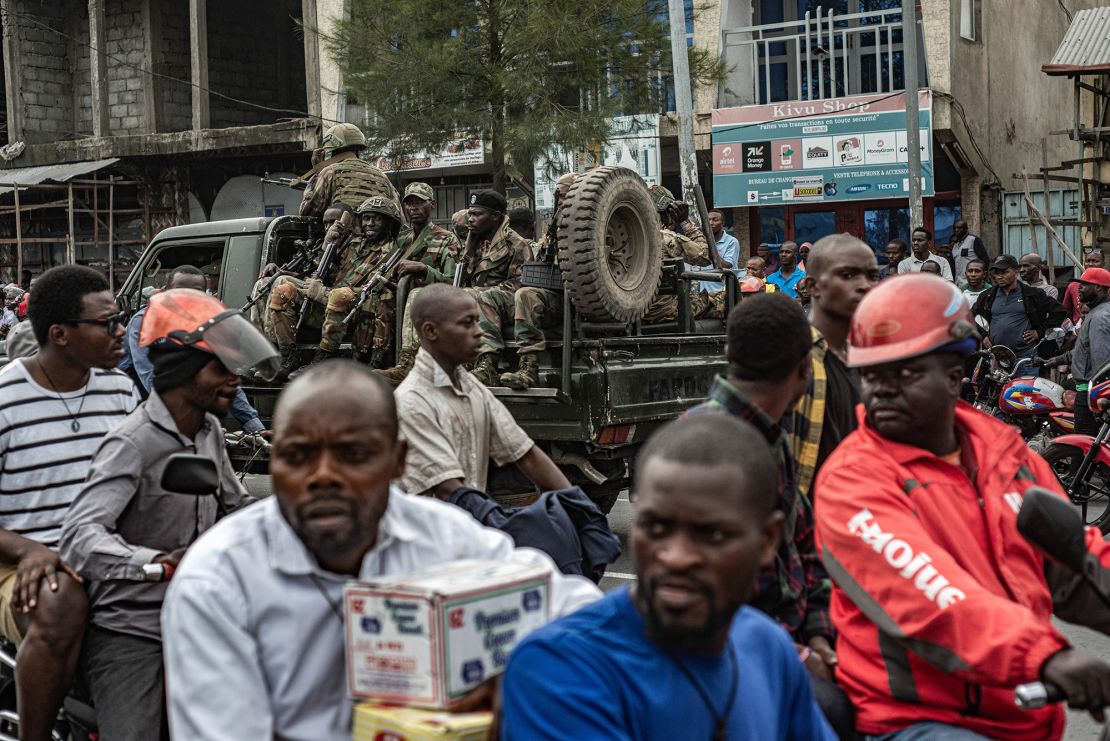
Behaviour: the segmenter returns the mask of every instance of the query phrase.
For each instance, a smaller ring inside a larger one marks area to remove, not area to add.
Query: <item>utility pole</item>
[[[683,0],[668,0],[669,21],[678,132],[679,159],[683,198],[689,201],[698,183],[694,138],[692,88],[689,69],[685,24],[685,13]]]
[[[919,87],[918,72],[918,54],[916,20],[916,0],[902,0],[902,24],[904,80],[906,107],[908,164],[908,186],[911,229],[924,226],[921,179],[921,151],[918,94]]]
[[[698,179],[694,134],[692,85],[690,77],[685,25],[685,12],[683,0],[668,0],[669,22],[675,95],[681,182],[682,186],[682,199],[693,206],[691,215],[705,233],[710,247],[710,254],[714,267],[721,261],[715,249],[715,240],[709,230],[707,206]]]

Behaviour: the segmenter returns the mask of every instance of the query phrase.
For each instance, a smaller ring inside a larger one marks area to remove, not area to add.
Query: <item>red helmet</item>
[[[858,306],[852,318],[847,359],[850,367],[869,366],[902,360],[928,353],[961,340],[974,340],[978,337],[971,311],[963,294],[951,283],[930,274],[912,273],[894,277],[882,282],[868,293]]]
[[[247,320],[239,310],[229,309],[217,299],[195,289],[170,289],[151,295],[140,329],[139,344],[143,348],[161,340],[167,340],[215,354],[231,372],[242,375],[255,367],[264,377],[273,378],[280,365],[280,354],[256,327]]]

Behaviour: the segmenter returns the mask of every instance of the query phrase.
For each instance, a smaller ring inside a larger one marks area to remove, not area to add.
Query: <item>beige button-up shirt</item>
[[[457,385],[423,347],[418,351],[413,369],[395,392],[401,431],[409,446],[405,474],[401,481],[401,489],[412,494],[420,494],[449,479],[457,478],[475,489],[486,491],[488,464],[490,457],[500,466],[517,461],[535,445],[493,393],[462,367],[455,370]]]

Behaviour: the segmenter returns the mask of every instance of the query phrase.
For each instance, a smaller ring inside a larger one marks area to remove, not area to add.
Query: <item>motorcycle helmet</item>
[[[944,349],[964,355],[974,352],[978,345],[978,333],[969,307],[962,293],[952,284],[938,277],[921,273],[913,273],[888,279],[870,291],[859,304],[853,316],[850,329],[847,360],[850,367],[870,366],[903,360]]]
[[[216,298],[192,289],[171,289],[154,294],[150,299],[140,328],[139,343],[140,347],[148,347],[158,342],[170,342],[204,351],[216,355],[231,372],[242,375],[255,368],[267,381],[273,378],[280,367],[280,356],[277,350],[253,324],[238,309],[229,309]]]

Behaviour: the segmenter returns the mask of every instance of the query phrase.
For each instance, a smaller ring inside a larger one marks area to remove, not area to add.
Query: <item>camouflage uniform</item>
[[[405,250],[402,259],[419,261],[428,267],[427,272],[417,280],[418,286],[409,291],[406,302],[406,313],[402,321],[402,334],[405,346],[409,347],[410,337],[416,338],[409,314],[411,303],[423,285],[448,282],[452,279],[461,247],[457,238],[450,232],[429,222],[414,241],[414,232],[407,228],[397,239],[398,249]],[[390,291],[383,291],[380,295],[380,302],[388,317],[390,323],[388,327],[381,321],[376,313],[373,347],[377,349],[386,349],[393,343],[396,314],[396,298]],[[413,339],[413,348],[418,343]]]
[[[546,338],[543,330],[556,326],[562,321],[564,312],[564,293],[537,287],[527,286],[519,289],[515,294],[514,321],[514,335],[520,346],[517,352],[522,353],[540,352],[546,349]]]
[[[726,291],[711,292],[699,292],[691,296],[691,308],[695,318],[725,319],[726,311]]]
[[[663,258],[682,258],[685,262],[698,266],[706,266],[711,264],[708,245],[704,233],[688,220],[681,225],[684,235],[668,229],[662,229]],[[658,296],[642,319],[647,323],[653,323],[676,320],[678,311],[678,299],[676,295]]]
[[[313,306],[305,322],[322,328],[320,349],[327,352],[337,352],[347,328],[342,323],[358,293],[396,245],[394,240],[370,244],[364,238],[348,245],[341,256],[330,289],[325,287],[326,295],[313,299],[317,305],[325,304],[323,313]],[[273,333],[271,339],[280,347],[289,347],[295,343],[294,333],[300,305],[307,297],[307,280],[286,276],[278,278],[270,295],[269,315]],[[355,345],[363,350],[369,346],[371,334],[371,313],[375,307],[368,303],[362,307],[355,331]]]
[[[524,262],[532,259],[529,245],[508,227],[507,215],[489,240],[479,243],[473,234],[468,237],[464,253],[462,285],[478,302],[481,313],[480,326],[484,333],[479,354],[492,352],[505,348],[501,327],[514,321],[515,313],[514,294],[519,287]]]
[[[306,190],[299,208],[299,215],[321,217],[328,208],[338,203],[343,203],[356,210],[368,197],[381,196],[392,200],[400,212],[400,202],[396,190],[382,171],[360,159],[354,152],[342,152],[333,158],[334,162],[326,165],[313,177]]]

